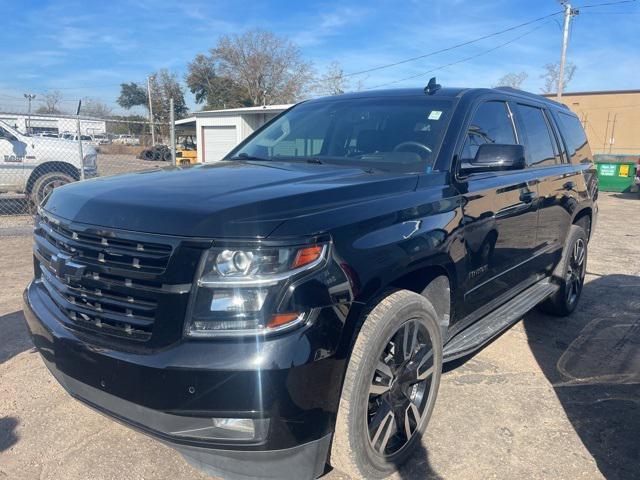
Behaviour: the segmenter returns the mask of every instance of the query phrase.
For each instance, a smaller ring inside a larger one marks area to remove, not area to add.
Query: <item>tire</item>
[[[152,157],[153,161],[162,161],[162,151],[158,149],[154,149],[152,153]]]
[[[145,149],[141,154],[141,156],[144,160],[151,161],[152,161],[154,157],[154,153],[153,151],[149,149]]]
[[[570,315],[576,308],[582,292],[586,270],[588,254],[588,241],[585,229],[577,225],[572,225],[570,229],[560,262],[556,267],[553,273],[553,280],[559,284],[560,288],[551,296],[539,305],[539,309],[545,313],[560,317]]]
[[[421,295],[402,289],[387,295],[369,312],[355,341],[346,373],[336,421],[336,425],[329,462],[336,468],[356,479],[382,479],[395,472],[416,447],[433,411],[442,368],[442,339],[436,312],[431,303]],[[409,338],[413,348],[407,348],[403,338]],[[402,360],[398,369],[395,362],[398,358]],[[405,356],[404,351],[412,351],[413,355]]]
[[[163,161],[168,162],[172,162],[172,154],[171,150],[166,150],[162,153],[162,157]]]
[[[39,206],[49,193],[55,188],[75,181],[75,179],[68,173],[57,171],[41,174],[34,182],[30,194],[30,199],[33,206]]]

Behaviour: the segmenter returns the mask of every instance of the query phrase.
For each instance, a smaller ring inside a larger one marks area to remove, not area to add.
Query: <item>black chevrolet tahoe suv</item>
[[[224,478],[310,479],[320,476],[330,464],[354,478],[383,478],[393,473],[419,443],[434,408],[443,362],[469,355],[536,307],[561,317],[575,310],[584,282],[588,242],[597,219],[597,179],[586,137],[577,117],[562,104],[518,90],[442,88],[430,81],[429,88],[355,93],[301,102],[265,125],[217,163],[94,179],[58,188],[45,200],[36,217],[34,253],[35,278],[25,291],[25,314],[34,343],[52,374],[73,397],[109,416],[174,447],[193,465]]]

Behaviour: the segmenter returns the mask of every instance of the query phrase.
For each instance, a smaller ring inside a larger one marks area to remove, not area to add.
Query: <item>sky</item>
[[[312,63],[319,74],[333,61],[338,61],[347,74],[425,54],[487,35],[562,10],[556,0],[469,0],[339,1],[137,0],[84,0],[30,1],[0,0],[3,27],[0,31],[0,111],[26,111],[25,91],[36,93],[36,108],[43,92],[58,90],[63,94],[65,109],[72,111],[79,98],[88,97],[107,103],[121,113],[115,102],[121,82],[144,82],[147,74],[166,67],[184,81],[187,63],[216,44],[219,35],[239,33],[254,28],[267,29],[298,44],[303,57]],[[562,15],[557,16],[456,49],[365,74],[351,76],[351,87],[369,88],[394,82],[389,87],[424,86],[432,75],[444,86],[492,86],[505,73],[526,71],[528,77],[521,88],[534,92],[541,92],[543,65],[559,61],[562,35]],[[631,0],[617,5],[585,8],[572,21],[568,59],[578,67],[567,91],[640,89],[640,2]],[[616,0],[576,0],[575,7],[611,2]],[[188,89],[185,96],[190,109],[200,109]],[[397,81],[415,75],[421,76],[405,81]]]

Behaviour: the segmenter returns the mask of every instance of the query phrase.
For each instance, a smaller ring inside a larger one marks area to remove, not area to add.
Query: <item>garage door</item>
[[[237,143],[236,126],[208,126],[203,128],[202,132],[204,149],[203,154],[204,162],[212,162],[221,160]]]

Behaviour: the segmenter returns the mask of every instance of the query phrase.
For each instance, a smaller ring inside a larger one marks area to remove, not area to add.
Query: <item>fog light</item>
[[[266,439],[269,426],[269,419],[265,418],[256,419],[240,418],[218,418],[186,417],[174,417],[180,420],[175,422],[172,429],[167,433],[179,437],[206,440],[235,441],[242,442],[261,442]]]
[[[215,427],[226,430],[237,432],[244,437],[252,439],[255,437],[255,427],[253,419],[227,418],[212,418]]]

